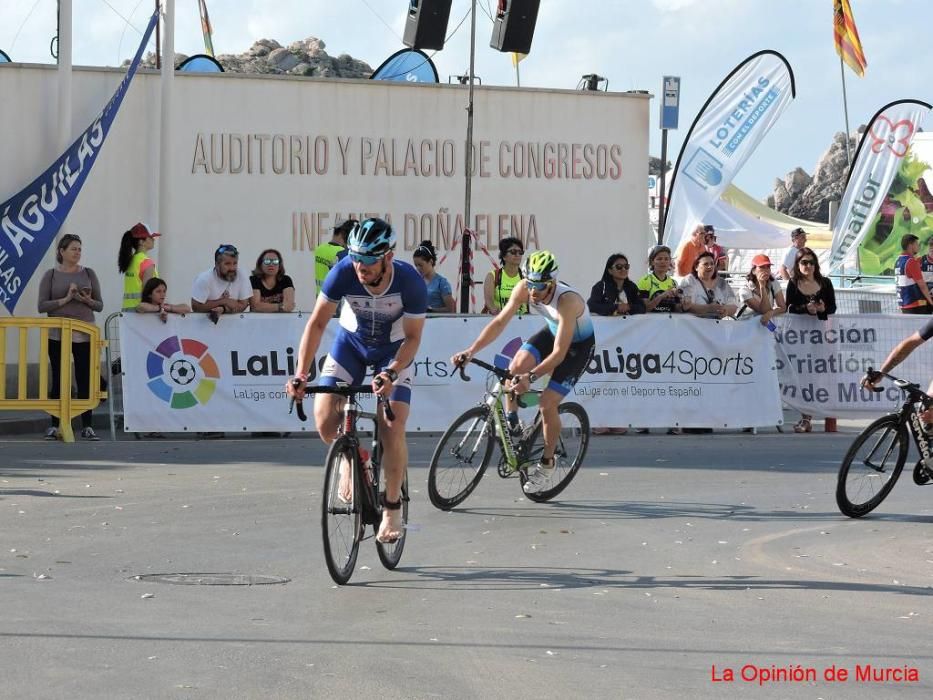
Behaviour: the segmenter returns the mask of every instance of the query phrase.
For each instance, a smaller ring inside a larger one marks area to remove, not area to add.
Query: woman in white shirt
[[[684,278],[680,285],[683,295],[683,311],[702,317],[717,319],[735,315],[737,308],[735,295],[724,278],[718,276],[715,258],[710,252],[702,252],[694,262],[691,274]]]

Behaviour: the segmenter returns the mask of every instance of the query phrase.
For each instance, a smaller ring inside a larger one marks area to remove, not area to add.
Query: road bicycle
[[[375,413],[364,412],[358,400],[360,394],[373,394],[371,385],[340,385],[336,386],[310,386],[305,388],[305,394],[336,394],[347,399],[341,411],[339,435],[329,448],[325,462],[325,472],[321,521],[325,559],[330,576],[338,585],[346,584],[351,577],[357,560],[360,542],[366,538],[366,526],[371,525],[374,540],[382,520],[385,495],[380,489],[380,468],[382,448],[379,438],[379,422]],[[402,483],[401,506],[403,525],[401,538],[392,543],[382,543],[375,539],[378,558],[387,569],[395,569],[401,558],[406,538],[409,508],[408,476]],[[362,446],[357,426],[360,419],[372,421],[373,425],[371,452],[367,455]],[[387,399],[376,396],[388,421],[394,420],[394,415]],[[307,420],[301,402],[291,402],[300,420]],[[341,469],[349,472],[349,487],[340,490]]]
[[[868,426],[855,440],[844,457],[837,479],[836,500],[841,513],[856,518],[866,515],[879,505],[890,493],[902,471],[907,459],[911,434],[920,457],[913,470],[913,480],[918,485],[928,485],[933,479],[933,453],[930,441],[932,436],[925,431],[921,413],[933,404],[933,398],[921,390],[918,385],[882,372],[875,372],[869,367],[868,376],[879,375],[886,377],[907,396],[900,410],[881,417]]]
[[[447,511],[462,503],[477,487],[491,461],[496,444],[501,448],[497,474],[503,478],[518,477],[523,488],[528,478],[528,470],[534,467],[543,454],[544,442],[542,418],[539,410],[532,423],[513,432],[507,424],[504,402],[507,392],[504,383],[514,377],[509,371],[471,357],[470,362],[489,371],[485,395],[482,403],[469,409],[453,421],[439,440],[431,459],[428,481],[428,493],[432,504],[439,509]],[[561,429],[554,455],[555,471],[548,488],[523,494],[532,501],[545,502],[555,497],[569,485],[580,468],[587,451],[590,431],[589,417],[579,403],[565,402],[559,405]],[[529,392],[519,398],[519,405],[529,406],[541,392]],[[470,381],[463,366],[459,366],[460,376],[465,381]]]

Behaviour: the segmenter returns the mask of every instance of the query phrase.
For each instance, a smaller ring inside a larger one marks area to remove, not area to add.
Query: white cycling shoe
[[[556,464],[552,463],[551,467],[546,467],[539,461],[528,477],[523,487],[524,493],[535,493],[546,489],[550,484],[556,469]]]

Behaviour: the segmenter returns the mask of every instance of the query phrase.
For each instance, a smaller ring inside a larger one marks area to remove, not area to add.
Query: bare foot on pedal
[[[345,504],[351,503],[353,494],[351,473],[350,462],[345,458],[341,456],[340,459],[339,472],[338,499]]]
[[[394,504],[386,503],[383,512],[382,522],[378,533],[376,537],[377,541],[383,544],[391,544],[397,542],[402,536],[404,529],[404,525],[401,508],[401,500]],[[394,509],[389,506],[398,505]]]

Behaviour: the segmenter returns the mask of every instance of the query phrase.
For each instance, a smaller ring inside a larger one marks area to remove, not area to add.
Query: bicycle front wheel
[[[554,454],[555,471],[549,483],[542,490],[524,494],[531,500],[538,502],[545,502],[560,494],[571,482],[581,466],[588,447],[590,428],[588,416],[584,408],[578,403],[562,403],[558,408],[561,424],[561,428]],[[543,424],[538,420],[529,442],[530,446],[527,455],[527,462],[535,463],[543,456],[544,444]],[[523,470],[521,479],[522,487],[527,480]]]
[[[494,446],[493,430],[488,418],[488,408],[484,406],[475,406],[456,418],[442,436],[431,459],[428,480],[428,492],[431,502],[436,508],[447,511],[462,503],[478,485],[491,458]]]
[[[336,583],[342,585],[347,583],[354,570],[363,528],[361,513],[361,484],[358,478],[359,473],[358,450],[348,437],[340,437],[331,446],[328,452],[325,465],[325,475],[321,521],[325,559],[329,573]]]
[[[849,517],[858,518],[870,512],[884,500],[893,488],[905,464],[909,447],[908,431],[897,415],[892,414],[876,420],[859,435],[846,454],[839,471],[837,484],[836,499],[840,511]]]
[[[378,557],[385,568],[391,570],[395,569],[400,561],[404,548],[405,542],[407,535],[407,528],[409,513],[409,501],[408,480],[406,475],[402,485],[402,516],[404,525],[401,537],[393,543],[382,543],[376,540],[376,545]],[[374,527],[377,533],[380,525],[375,525]]]

